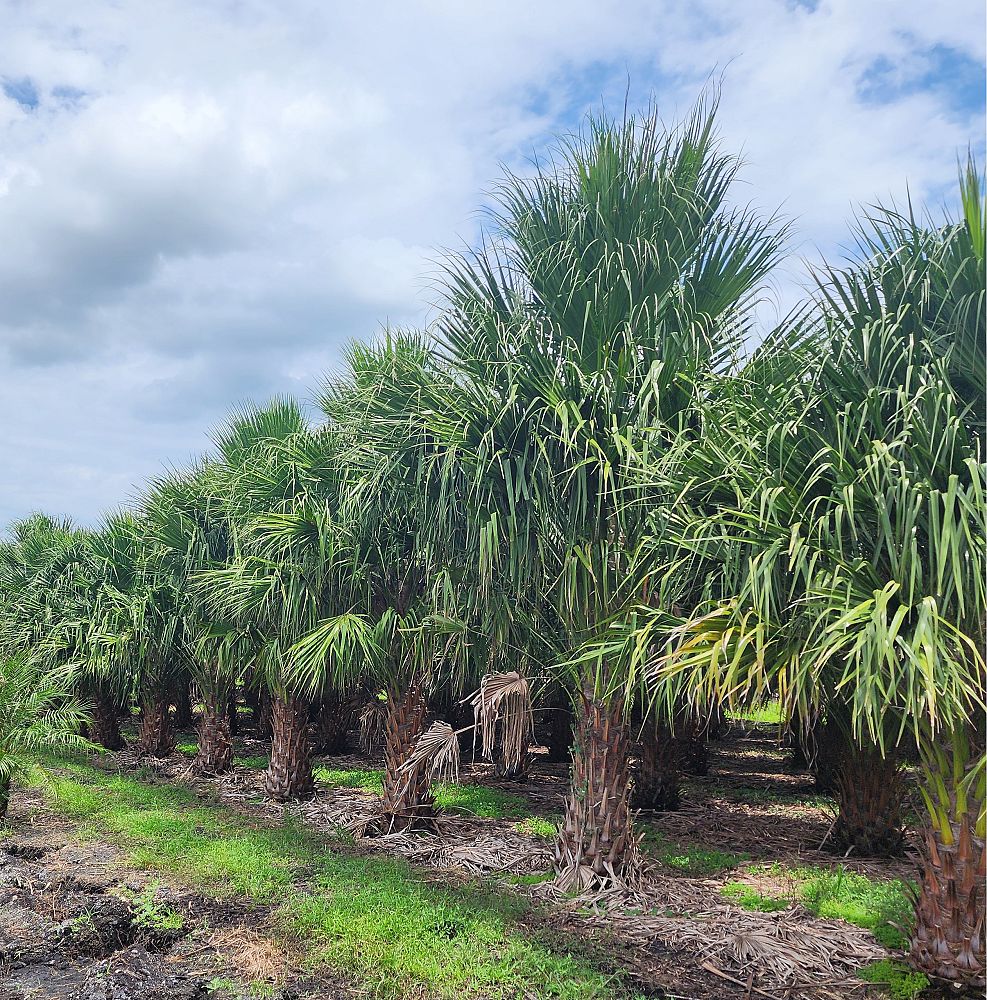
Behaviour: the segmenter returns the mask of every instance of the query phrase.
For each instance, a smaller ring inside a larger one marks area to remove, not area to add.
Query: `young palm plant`
[[[0,660],[0,819],[6,816],[13,779],[33,772],[37,765],[36,757],[40,752],[87,748],[91,745],[79,733],[89,720],[89,715],[74,697],[72,671],[64,666],[52,669],[43,667],[25,652]]]

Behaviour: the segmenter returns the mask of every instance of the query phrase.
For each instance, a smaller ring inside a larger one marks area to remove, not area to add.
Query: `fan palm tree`
[[[586,886],[625,877],[632,865],[634,842],[628,798],[631,744],[628,722],[638,687],[627,663],[585,654],[603,628],[636,595],[630,556],[646,515],[626,495],[640,480],[629,472],[690,430],[692,411],[706,373],[726,365],[748,324],[752,293],[775,260],[782,237],[753,212],[726,206],[737,163],[718,149],[713,127],[715,102],[707,102],[680,129],[664,130],[655,112],[641,120],[591,122],[584,134],[561,143],[557,159],[527,177],[508,176],[497,192],[497,205],[481,251],[451,259],[444,274],[447,307],[417,369],[382,376],[381,385],[406,403],[391,408],[403,428],[406,452],[413,454],[430,503],[421,538],[435,566],[465,566],[469,590],[480,602],[500,593],[508,595],[508,633],[519,619],[547,621],[557,644],[552,657],[571,690],[577,716],[572,788],[558,845],[558,865],[563,881]]]
[[[678,638],[655,672],[662,697],[734,701],[776,691],[791,717],[841,719],[853,740],[841,761],[839,838],[872,851],[900,840],[893,792],[901,787],[894,749],[904,738],[916,739],[921,756],[923,794],[928,810],[912,957],[917,966],[936,977],[983,988],[985,963],[985,817],[984,782],[985,472],[982,453],[984,379],[984,197],[972,164],[960,183],[964,213],[957,222],[921,224],[910,214],[880,209],[868,219],[862,237],[863,261],[826,274],[815,312],[764,348],[759,376],[774,367],[774,376],[736,385],[722,434],[712,435],[684,461],[700,489],[701,503],[678,507],[684,566],[700,567],[715,584],[678,629]],[[639,649],[647,648],[646,627],[638,634]],[[774,385],[759,400],[757,383]],[[785,409],[781,388],[796,403]]]

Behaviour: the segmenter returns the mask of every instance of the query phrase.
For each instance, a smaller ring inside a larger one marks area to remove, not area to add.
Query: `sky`
[[[556,135],[578,128],[588,112],[644,107],[653,98],[670,123],[683,116],[710,79],[721,82],[720,128],[724,145],[745,159],[738,197],[793,221],[789,255],[773,277],[769,299],[780,309],[805,287],[810,263],[845,252],[854,211],[879,199],[943,206],[955,197],[957,156],[984,148],[985,13],[982,0],[563,0],[337,2],[333,0],[64,0],[0,0],[0,525],[39,509],[95,524],[102,512],[132,497],[146,479],[207,449],[211,430],[238,403],[287,392],[306,399],[352,339],[372,337],[385,325],[426,324],[436,313],[435,275],[441,250],[476,241],[480,208],[504,167],[523,171]]]

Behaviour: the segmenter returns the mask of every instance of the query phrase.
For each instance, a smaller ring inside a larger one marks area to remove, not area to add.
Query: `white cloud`
[[[656,92],[670,119],[685,110],[711,72],[725,74],[721,122],[726,144],[747,156],[745,197],[798,218],[797,251],[834,250],[854,204],[902,193],[907,180],[916,199],[939,196],[953,180],[956,151],[982,135],[982,110],[960,107],[950,90],[928,79],[938,45],[976,63],[984,60],[984,10],[972,0],[939,3],[934,17],[920,0],[820,1],[552,0],[487,4],[381,2],[373,6],[297,0],[285,3],[135,4],[0,1],[0,160],[0,419],[12,433],[0,446],[10,483],[0,496],[0,520],[40,506],[91,518],[166,461],[179,461],[206,444],[205,431],[237,399],[312,386],[348,338],[371,334],[379,324],[420,322],[428,311],[435,250],[474,236],[477,208],[503,162],[518,166],[556,130],[570,128],[602,99],[619,111],[629,76],[632,105]],[[787,302],[801,267],[793,260],[779,273],[778,295]],[[865,82],[881,66],[888,94],[867,94]]]

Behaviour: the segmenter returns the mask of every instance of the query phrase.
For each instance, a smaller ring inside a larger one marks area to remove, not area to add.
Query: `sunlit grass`
[[[106,773],[76,759],[51,761],[60,771],[46,791],[53,807],[119,844],[137,866],[172,874],[216,895],[243,895],[276,906],[284,931],[305,947],[313,963],[323,962],[353,974],[366,994],[376,998],[552,998],[556,1000],[586,1000],[629,996],[620,976],[600,971],[570,943],[561,951],[535,927],[523,923],[529,905],[517,897],[483,887],[444,888],[422,880],[404,861],[353,856],[329,852],[312,834],[290,820],[273,827],[218,806],[204,805],[191,790],[165,784],[146,785],[136,779]]]

